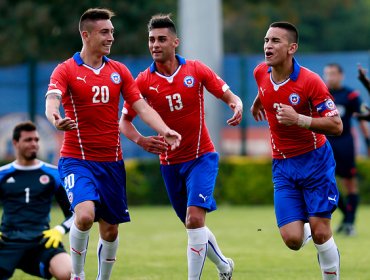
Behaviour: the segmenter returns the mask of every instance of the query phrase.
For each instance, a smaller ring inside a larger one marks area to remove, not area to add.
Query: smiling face
[[[91,51],[99,55],[107,55],[110,53],[111,47],[114,41],[113,32],[114,34],[114,28],[111,20],[98,20],[94,21],[89,21],[86,25],[86,30],[82,31],[81,34],[85,47]]]
[[[268,66],[276,66],[283,65],[286,61],[290,60],[296,51],[298,47],[297,43],[293,42],[291,36],[287,30],[282,28],[276,27],[270,27],[268,30],[264,39],[264,47],[265,61]]]
[[[169,60],[175,56],[175,51],[179,44],[179,40],[175,33],[171,32],[169,28],[155,28],[150,31],[149,34],[148,47],[154,61],[158,63],[164,63]]]

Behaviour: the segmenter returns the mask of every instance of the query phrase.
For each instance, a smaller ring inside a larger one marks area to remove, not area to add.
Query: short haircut
[[[19,141],[21,134],[22,131],[28,131],[26,132],[36,131],[36,127],[34,123],[30,121],[25,121],[27,122],[22,122],[16,125],[13,130],[13,134],[12,139],[16,141]]]
[[[268,27],[273,28],[281,28],[287,30],[290,36],[290,41],[294,43],[298,43],[299,39],[299,36],[297,28],[291,23],[283,21],[279,21],[281,22],[275,22],[269,25],[271,26]]]
[[[339,73],[343,74],[341,73],[343,73],[343,69],[342,66],[337,63],[329,63],[324,67],[333,67],[337,69]]]
[[[108,9],[102,8],[91,8],[87,10],[82,14],[82,15],[79,22],[79,30],[80,32],[86,29],[87,27],[87,23],[94,21],[101,20],[109,20],[115,15],[114,12]]]
[[[168,28],[172,33],[176,35],[177,33],[175,25],[171,18],[171,14],[159,14],[152,16],[148,24],[148,32],[149,32],[154,29],[161,28]]]

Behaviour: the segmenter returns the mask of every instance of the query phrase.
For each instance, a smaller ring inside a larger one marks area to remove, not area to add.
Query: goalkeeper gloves
[[[45,248],[51,248],[49,247],[57,248],[62,240],[63,235],[65,234],[65,230],[62,226],[58,225],[53,228],[48,230],[43,231],[43,238],[47,240],[45,244]]]

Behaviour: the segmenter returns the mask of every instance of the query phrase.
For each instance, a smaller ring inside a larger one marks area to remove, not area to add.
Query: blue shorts
[[[316,217],[331,218],[331,213],[336,209],[339,196],[335,178],[335,162],[330,144],[327,142],[321,147],[305,154],[285,159],[273,159],[273,165],[272,169],[274,188],[274,198],[275,212],[278,226],[281,227],[289,223],[296,221],[302,221],[307,222],[309,217]]]
[[[170,201],[177,215],[183,223],[185,223],[187,207],[192,206],[197,206],[205,209],[210,212],[216,209],[216,202],[213,196],[214,188],[218,170],[218,165],[219,157],[218,153],[212,152],[203,155],[196,159],[183,163],[171,165],[161,165],[160,168],[166,187]]]
[[[64,187],[67,193],[72,209],[78,204],[85,201],[94,201],[96,209],[95,220],[101,218],[110,224],[117,224],[130,221],[129,210],[128,212],[126,193],[126,174],[123,160],[115,162],[102,162],[83,160],[72,158],[61,158],[59,161],[59,173],[61,178],[64,182]]]

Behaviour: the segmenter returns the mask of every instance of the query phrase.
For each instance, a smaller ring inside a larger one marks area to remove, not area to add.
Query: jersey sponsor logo
[[[158,90],[159,86],[158,84],[157,87],[149,86],[149,90],[152,90],[157,92],[158,94],[159,92],[159,88]]]
[[[81,80],[82,81],[86,84],[86,75],[82,78],[78,76],[76,78],[77,80]]]
[[[300,96],[296,93],[292,93],[291,95],[290,93],[289,100],[292,105],[296,105],[299,104],[300,100]]]
[[[328,196],[328,200],[331,201],[337,202],[336,201],[336,195],[333,197]]]
[[[184,79],[184,84],[186,87],[190,87],[189,88],[194,86],[194,77],[190,76],[186,76]]]
[[[50,177],[47,175],[41,175],[39,179],[40,183],[44,185],[49,183],[50,181]]]
[[[203,251],[203,248],[199,249],[201,250],[196,250],[195,248],[191,247],[191,251],[192,251],[199,256],[201,256],[201,251]]]
[[[6,181],[6,183],[15,183],[15,181],[14,177],[9,177]]]
[[[325,117],[328,117],[337,116],[339,113],[337,109],[335,109],[335,110],[327,112],[325,115]]]
[[[119,74],[116,72],[115,72],[110,75],[112,76],[110,76],[113,83],[118,84],[121,82],[121,78]]]

